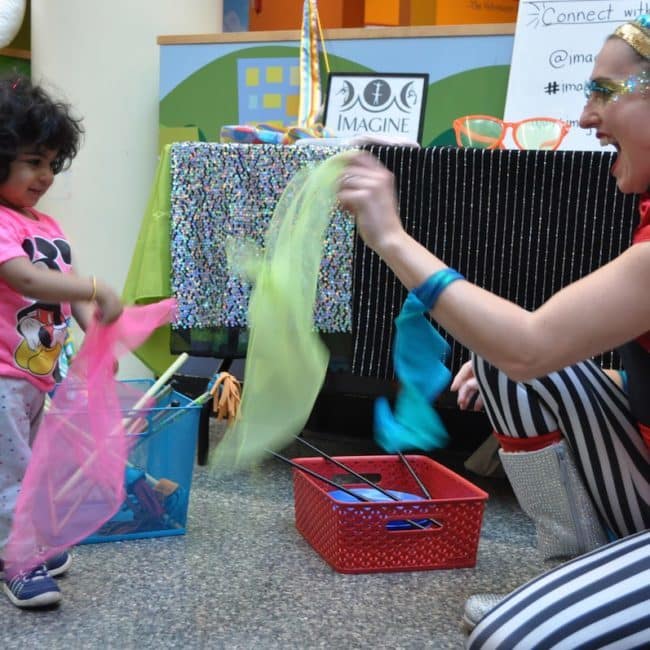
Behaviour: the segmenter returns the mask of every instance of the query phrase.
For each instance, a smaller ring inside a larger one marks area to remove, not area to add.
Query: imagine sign
[[[325,103],[324,122],[327,129],[333,131],[337,137],[348,137],[361,134],[390,136],[420,142],[422,134],[423,120],[428,82],[428,74],[366,73],[330,73]]]

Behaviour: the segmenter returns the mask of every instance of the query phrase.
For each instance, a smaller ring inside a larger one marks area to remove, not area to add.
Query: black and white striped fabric
[[[407,232],[474,283],[531,310],[537,307],[558,290],[611,260],[630,244],[632,230],[637,221],[635,197],[619,193],[608,171],[614,154],[607,152],[484,150],[443,147],[424,148],[370,147],[371,151],[396,174],[400,212]],[[389,380],[393,375],[391,356],[393,322],[407,294],[390,270],[358,239],[354,256],[353,334],[352,373]],[[451,368],[454,373],[468,357],[468,352],[448,338],[452,347]],[[618,358],[610,352],[598,360],[605,367],[618,367]]]
[[[569,443],[586,487],[604,522],[620,537],[650,528],[650,453],[639,432],[626,395],[593,361],[585,361],[544,377],[524,382],[513,382],[503,373],[475,356],[474,369],[488,416],[494,430],[501,434],[517,438],[532,437],[558,430]]]
[[[619,650],[650,648],[650,531],[645,531],[615,542],[571,561],[542,575],[512,593],[481,620],[469,638],[466,647],[470,650],[506,649],[511,650],[539,650],[553,648],[559,650],[592,650],[608,648]]]
[[[514,382],[481,358],[474,357],[474,370],[491,424],[498,433],[514,437],[532,437],[559,430],[570,445],[582,477],[596,507],[611,530],[624,539],[579,558],[538,578],[516,591],[480,622],[469,641],[468,647],[474,649],[501,648],[530,650],[536,648],[650,648],[650,479],[650,452],[639,434],[625,394],[593,361],[585,361],[544,377],[525,382]]]

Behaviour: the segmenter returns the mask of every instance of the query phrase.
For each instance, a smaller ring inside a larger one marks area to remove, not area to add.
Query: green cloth
[[[211,456],[211,465],[226,468],[242,467],[256,463],[267,454],[267,449],[279,450],[301,431],[310,414],[325,377],[329,354],[314,327],[313,314],[325,233],[335,207],[337,178],[344,166],[340,156],[334,156],[314,168],[302,169],[288,184],[277,205],[265,236],[265,249],[262,256],[239,242],[233,255],[245,256],[235,266],[251,269],[256,281],[249,301],[248,319],[250,335],[246,359],[244,387],[239,415]]]
[[[146,304],[156,302],[171,296],[170,274],[171,270],[170,237],[171,178],[170,171],[170,145],[166,145],[162,150],[147,207],[142,222],[128,274],[123,290],[122,299],[127,304]],[[154,374],[161,375],[175,359],[176,355],[170,354],[171,326],[167,325],[156,330],[150,338],[140,347],[133,352]]]

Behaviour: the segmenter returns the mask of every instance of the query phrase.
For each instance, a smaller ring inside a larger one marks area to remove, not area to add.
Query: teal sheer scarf
[[[410,449],[429,450],[445,446],[449,440],[445,426],[432,405],[451,381],[451,371],[444,365],[449,353],[449,346],[425,315],[432,309],[440,295],[449,284],[464,277],[453,269],[443,269],[429,277],[424,283],[410,291],[400,313],[395,321],[395,337],[393,347],[393,363],[400,385],[393,414],[386,398],[379,398],[375,404],[375,440],[386,452],[393,453]]]

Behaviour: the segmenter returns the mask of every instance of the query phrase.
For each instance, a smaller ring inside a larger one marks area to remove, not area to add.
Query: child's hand
[[[107,324],[116,320],[121,314],[123,309],[123,305],[120,297],[112,288],[103,282],[98,280],[96,287],[96,293],[95,300],[100,312],[98,315],[100,322]]]

